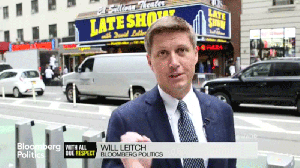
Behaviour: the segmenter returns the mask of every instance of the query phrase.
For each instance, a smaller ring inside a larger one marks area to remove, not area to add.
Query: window
[[[67,2],[67,4],[68,2],[67,7],[71,7],[76,5],[76,0],[68,0]]]
[[[92,72],[93,71],[94,59],[92,58],[93,59],[89,59],[85,61],[81,68],[81,72]]]
[[[10,42],[10,38],[9,31],[4,31],[4,41],[6,42]]]
[[[100,2],[100,0],[90,0],[90,3],[96,2]]]
[[[49,25],[49,38],[53,38],[57,37],[57,25],[55,24],[51,25]]]
[[[34,13],[38,13],[38,0],[32,0],[31,3],[31,13],[34,14]]]
[[[9,65],[7,64],[3,64],[1,65],[0,66],[0,72],[1,72],[8,69],[12,69],[13,68]]]
[[[56,8],[56,0],[48,0],[48,10],[50,11],[51,10],[55,10]]]
[[[36,71],[26,71],[22,73],[21,76],[23,78],[38,78],[39,77],[39,73]]]
[[[15,77],[17,74],[16,72],[5,72],[1,74],[0,79],[3,79]]]
[[[259,64],[250,68],[243,73],[243,77],[247,78],[248,77],[265,77],[269,76],[271,65],[272,64],[266,63],[262,64]]]
[[[300,68],[299,63],[276,63],[275,65],[274,76],[299,76],[300,74]]]
[[[294,0],[273,0],[273,6],[280,5],[285,5],[294,4]]]
[[[8,6],[4,7],[3,8],[3,19],[9,18],[9,10]]]
[[[22,16],[22,3],[18,4],[17,3],[16,8],[17,9],[16,12],[17,12],[16,15],[17,16]]]
[[[33,36],[33,40],[38,40],[39,38],[39,27],[34,27],[32,28]]]
[[[75,22],[69,22],[68,24],[69,32],[69,36],[75,36]]]
[[[279,57],[295,57],[295,42],[296,29],[294,28],[276,28],[272,29],[264,29],[250,30],[250,62],[251,64],[255,62],[260,60],[264,60],[273,59]]]
[[[18,37],[17,41],[24,41],[23,36],[23,29],[17,29],[17,33]]]

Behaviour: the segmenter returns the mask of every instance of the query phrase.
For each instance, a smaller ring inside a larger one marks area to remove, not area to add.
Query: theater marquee
[[[93,18],[80,20],[76,20],[75,24],[78,30],[79,41],[93,41],[112,40],[121,39],[119,40],[130,39],[135,40],[145,36],[147,29],[158,19],[165,16],[176,16],[184,18],[186,21],[192,25],[197,35],[215,38],[226,39],[231,39],[231,16],[228,12],[201,4],[197,4],[195,5],[187,5],[172,7],[167,7],[155,8],[154,10],[130,11],[125,14],[118,14],[116,13],[108,15],[103,15]]]

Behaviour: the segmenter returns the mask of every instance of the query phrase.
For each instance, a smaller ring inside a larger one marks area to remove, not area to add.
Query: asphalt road
[[[55,124],[58,125],[67,125],[68,129],[74,132],[71,135],[67,136],[69,140],[80,141],[80,137],[85,130],[92,129],[101,131],[106,130],[109,117],[112,111],[120,105],[126,102],[126,100],[118,100],[108,99],[100,101],[94,98],[84,98],[82,102],[74,108],[72,103],[68,103],[66,98],[63,94],[60,87],[47,87],[44,95],[37,97],[36,103],[32,100],[32,96],[26,96],[16,99],[9,96],[6,99],[0,98],[0,120],[7,121],[0,125],[0,134],[7,125],[10,129],[16,120],[25,118],[35,120],[38,124],[46,126]],[[295,160],[295,167],[300,167],[300,121],[298,116],[295,116],[296,107],[287,107],[252,105],[243,105],[234,112],[234,117],[237,142],[257,142],[259,151],[257,159],[238,159],[238,167],[266,167],[266,155],[273,153],[294,156]],[[14,158],[9,158],[4,160],[0,159],[0,167],[10,164],[13,168]],[[67,165],[78,165],[78,163],[74,160]],[[3,141],[0,140],[0,148],[3,144]],[[13,144],[7,148],[14,148]],[[45,136],[36,136],[38,139]],[[39,161],[42,165],[44,161]],[[78,138],[72,137],[76,135]],[[0,151],[0,157],[1,159],[1,149]]]

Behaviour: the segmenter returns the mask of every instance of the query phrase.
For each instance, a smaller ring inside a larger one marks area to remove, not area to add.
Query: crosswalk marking
[[[262,120],[257,118],[251,117],[236,117],[244,121],[245,122],[249,123],[261,129],[262,130],[273,132],[284,132],[287,131],[283,129],[268,123],[260,121]]]

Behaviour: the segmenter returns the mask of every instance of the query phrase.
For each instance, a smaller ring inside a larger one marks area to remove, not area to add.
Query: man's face
[[[151,56],[147,56],[148,62],[149,65],[155,74],[159,85],[165,92],[176,98],[181,99],[187,94],[190,89],[192,80],[195,70],[195,65],[198,60],[198,51],[192,45],[187,33],[183,32],[174,32],[172,33],[163,33],[155,35],[154,34],[152,47]]]

